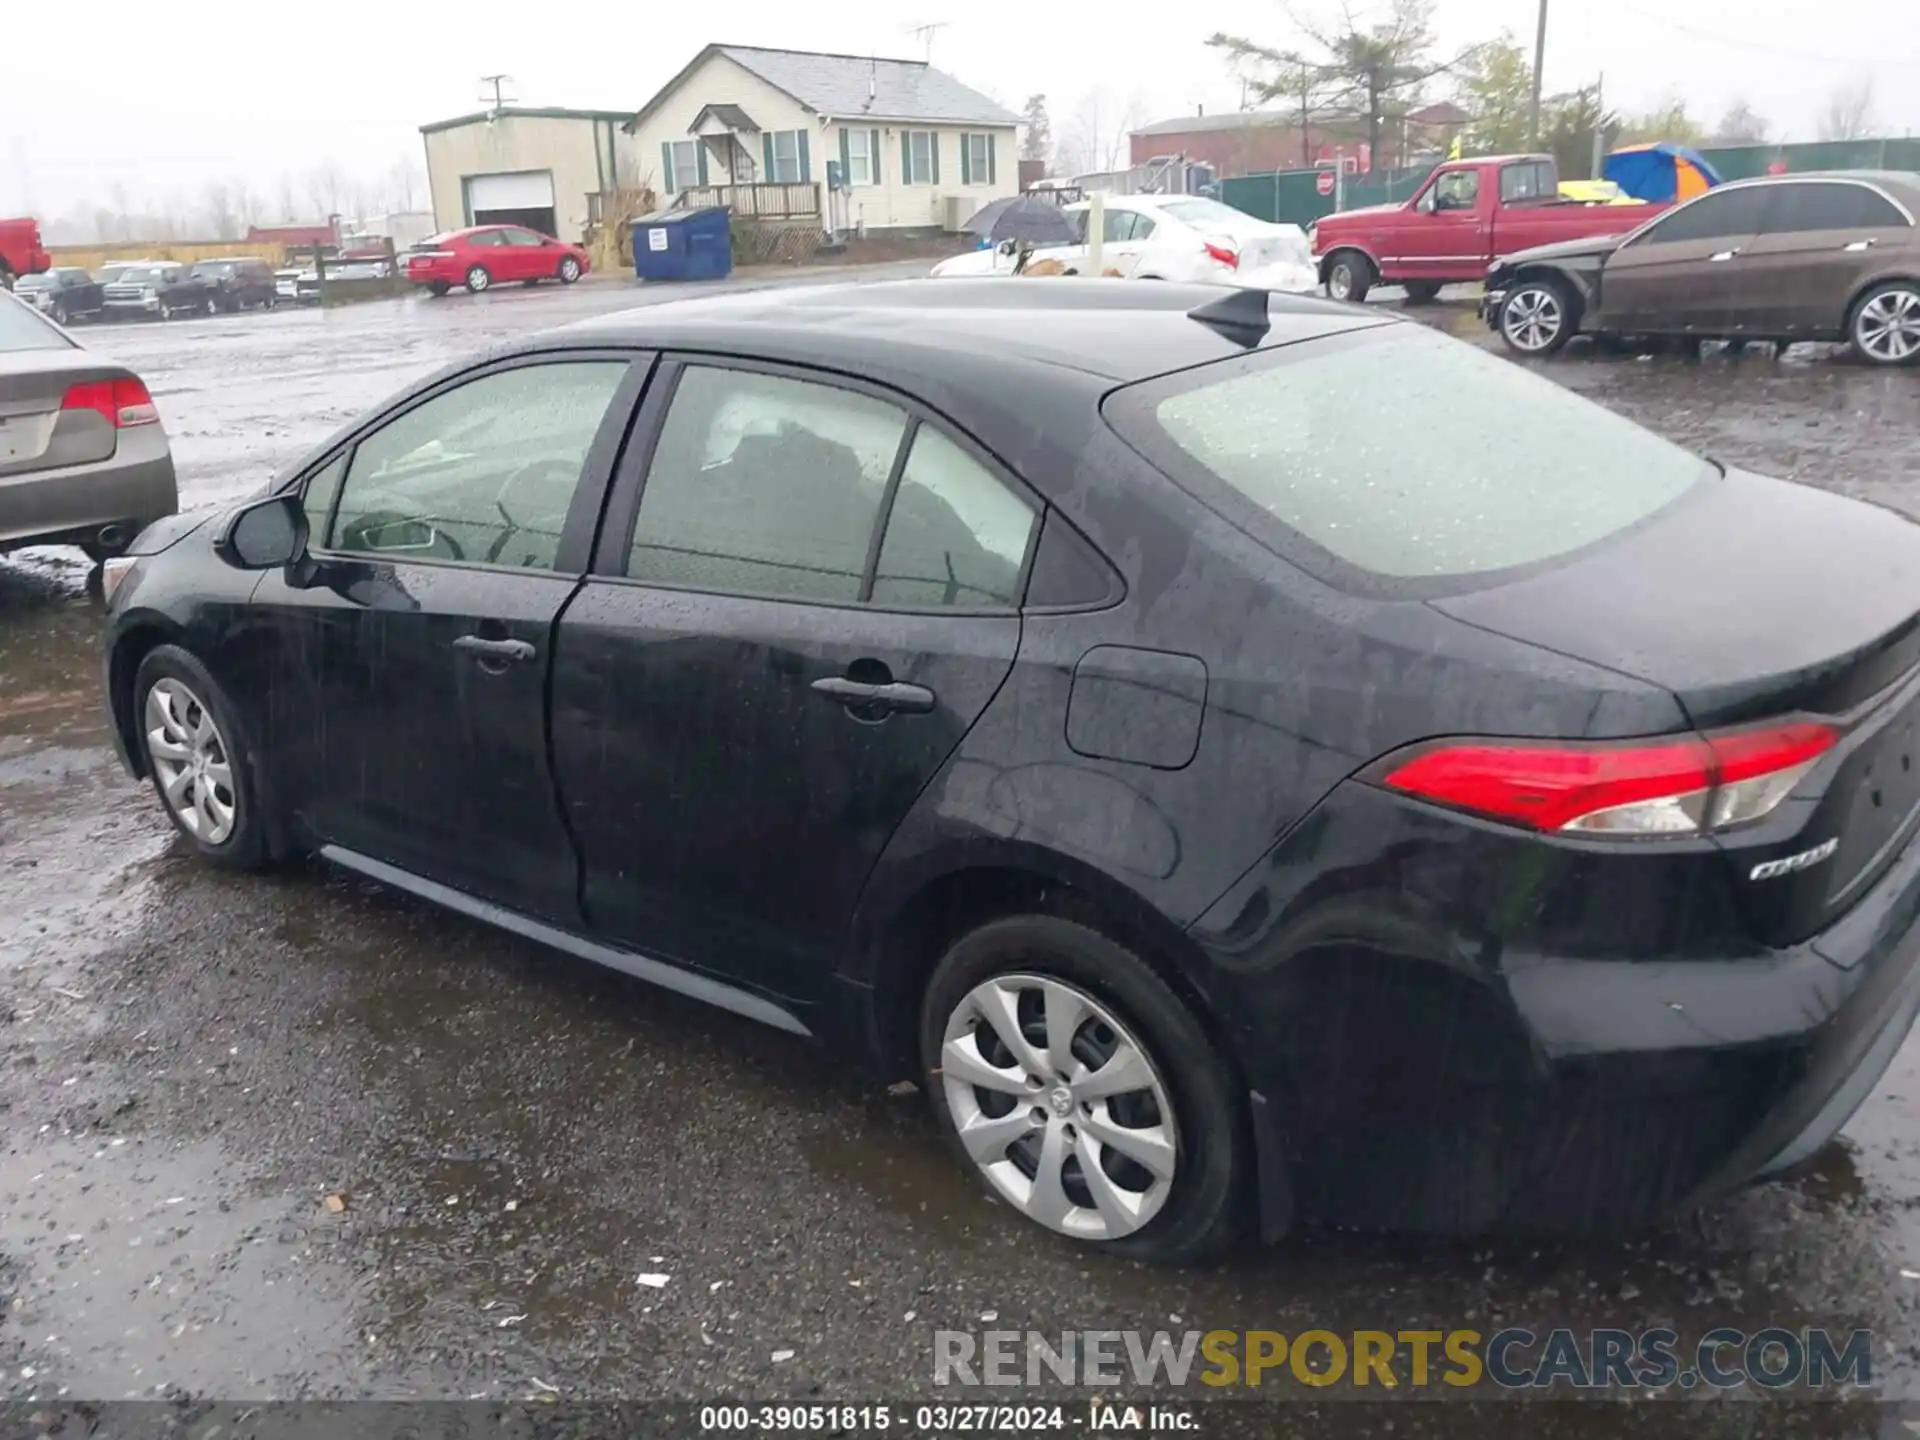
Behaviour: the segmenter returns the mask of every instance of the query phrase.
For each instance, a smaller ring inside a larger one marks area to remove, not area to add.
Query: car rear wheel
[[[443,297],[449,293],[452,287],[448,282],[430,282],[426,287],[429,293],[436,297]]]
[[[70,322],[70,316],[65,302],[57,299],[52,308],[52,318],[59,324],[66,327]]]
[[[578,260],[571,256],[567,256],[561,261],[558,271],[558,277],[563,284],[571,285],[579,280],[581,273],[581,269]]]
[[[470,292],[477,294],[486,290],[492,283],[491,275],[484,266],[475,265],[466,273],[465,282]]]
[[[1194,1014],[1142,959],[1090,928],[1058,917],[1030,915],[992,921],[958,941],[939,962],[923,998],[920,1041],[934,1109],[957,1153],[1013,1211],[1059,1234],[1132,1259],[1183,1264],[1211,1254],[1232,1239],[1240,1217],[1247,1146],[1232,1075]]]
[[[1331,299],[1358,303],[1363,300],[1376,279],[1372,263],[1365,256],[1354,251],[1341,251],[1335,253],[1327,268],[1327,291]]]
[[[1903,280],[1885,283],[1868,291],[1856,304],[1848,328],[1849,345],[1859,358],[1871,364],[1889,366],[1911,365],[1920,362],[1920,283]]]
[[[1508,294],[1501,307],[1499,322],[1500,334],[1507,345],[1518,353],[1532,357],[1552,355],[1566,344],[1576,330],[1576,313],[1574,303],[1564,287],[1549,279],[1529,279],[1521,282]]]
[[[179,646],[161,645],[144,657],[137,671],[133,694],[134,713],[151,781],[171,822],[205,860],[225,868],[254,869],[264,865],[269,855],[250,760],[226,694],[196,656]]]

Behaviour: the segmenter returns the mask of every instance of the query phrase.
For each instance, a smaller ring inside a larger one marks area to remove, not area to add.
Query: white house
[[[1017,193],[1016,114],[924,62],[714,44],[707,46],[624,126],[628,151],[623,169],[651,182],[663,202],[727,203],[738,216],[820,217],[847,231],[958,229],[981,204]],[[849,188],[828,200],[828,164],[838,160]]]

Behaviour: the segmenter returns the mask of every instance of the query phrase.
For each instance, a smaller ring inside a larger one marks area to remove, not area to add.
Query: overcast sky
[[[634,109],[709,40],[915,58],[924,53],[907,22],[947,22],[932,38],[932,62],[1016,108],[1034,91],[1048,94],[1057,132],[1068,127],[1083,95],[1106,86],[1110,126],[1131,97],[1150,119],[1237,105],[1238,88],[1202,41],[1213,29],[1237,30],[1278,45],[1297,39],[1274,0],[1213,0],[1207,5],[1005,5],[976,0],[842,0],[816,8],[742,0],[723,6],[543,4],[498,0],[327,8],[299,6],[240,12],[128,0],[91,0],[81,33],[93,40],[78,53],[51,11],[34,20],[10,19],[0,49],[0,212],[60,216],[83,204],[107,204],[117,183],[133,203],[195,203],[208,182],[243,180],[277,208],[287,174],[300,209],[312,210],[304,174],[328,163],[368,180],[421,156],[420,123],[478,109],[480,74],[511,72],[510,96],[525,104]],[[1608,102],[1635,110],[1677,91],[1707,121],[1741,95],[1790,138],[1810,139],[1832,89],[1864,73],[1874,80],[1876,114],[1887,134],[1920,133],[1920,23],[1907,0],[1555,0],[1549,31],[1546,88],[1572,88],[1604,72]],[[1439,0],[1435,21],[1447,47],[1461,47],[1509,27],[1530,47],[1536,0]],[[1296,13],[1316,14],[1316,0],[1300,0]]]

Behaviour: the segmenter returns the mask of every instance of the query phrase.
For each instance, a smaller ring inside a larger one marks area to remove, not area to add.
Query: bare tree
[[[291,173],[283,172],[279,180],[278,195],[280,211],[279,218],[284,221],[291,221],[295,216],[296,211],[294,183]]]
[[[1425,82],[1450,70],[1475,53],[1477,46],[1440,61],[1432,57],[1431,0],[1392,0],[1384,17],[1368,21],[1343,4],[1338,23],[1324,23],[1300,16],[1283,0],[1282,12],[1311,43],[1310,52],[1263,46],[1241,37],[1217,33],[1208,43],[1262,76],[1254,84],[1260,99],[1283,98],[1310,78],[1320,83],[1325,104],[1351,115],[1362,125],[1370,151],[1378,156],[1386,122],[1412,106]]]
[[[224,182],[214,181],[206,186],[203,193],[203,208],[213,238],[225,241],[235,238],[236,227],[234,206],[229,188]]]
[[[335,162],[330,161],[308,172],[306,179],[308,196],[319,213],[317,218],[324,220],[341,213],[346,198],[347,178]]]
[[[114,235],[110,238],[123,243],[132,238],[131,229],[132,221],[128,191],[124,182],[114,181],[109,188],[109,201],[111,206]]]
[[[425,192],[425,177],[415,161],[403,156],[394,163],[386,177],[387,204],[389,209],[402,212],[410,212],[416,210],[416,199]]]
[[[237,230],[243,234],[257,224],[260,218],[260,201],[245,179],[237,178],[229,182],[229,187]]]
[[[1771,127],[1769,122],[1754,110],[1744,97],[1737,97],[1726,110],[1714,132],[1713,139],[1723,145],[1764,144],[1768,139]]]
[[[1057,168],[1064,175],[1112,172],[1126,168],[1130,162],[1131,132],[1144,122],[1146,97],[1137,89],[1121,102],[1108,86],[1098,86],[1083,95],[1060,139],[1056,152]]]
[[[1873,108],[1873,82],[1870,74],[1863,72],[1857,76],[1835,87],[1819,120],[1818,137],[1825,141],[1855,140],[1869,137],[1878,124]]]

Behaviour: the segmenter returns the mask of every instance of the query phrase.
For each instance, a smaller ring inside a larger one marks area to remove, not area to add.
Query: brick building
[[[1135,167],[1163,155],[1182,154],[1190,161],[1212,166],[1222,178],[1312,167],[1318,160],[1330,158],[1336,147],[1356,156],[1364,150],[1365,123],[1349,119],[1308,125],[1305,136],[1285,111],[1257,110],[1177,117],[1148,124],[1130,134],[1130,160]],[[1469,116],[1445,100],[1385,122],[1380,155],[1362,158],[1361,169],[1399,164],[1401,155],[1443,154]]]

